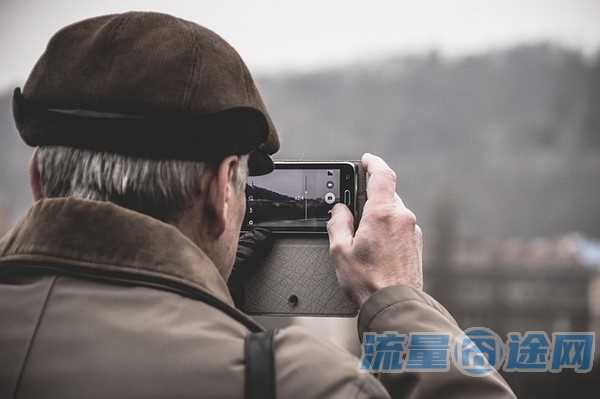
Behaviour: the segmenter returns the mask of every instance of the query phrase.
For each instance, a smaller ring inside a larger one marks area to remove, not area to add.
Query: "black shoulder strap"
[[[276,399],[276,384],[275,365],[273,345],[275,330],[259,332],[252,332],[247,335],[245,339],[245,359],[246,363],[245,372],[245,399]]]

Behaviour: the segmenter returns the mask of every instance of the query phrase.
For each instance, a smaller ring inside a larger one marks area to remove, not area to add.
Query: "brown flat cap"
[[[248,69],[237,52],[217,34],[197,24],[164,14],[149,12],[129,12],[86,19],[63,28],[52,37],[25,84],[23,92],[16,88],[13,99],[13,111],[18,129],[25,142],[32,146],[60,145],[119,153],[147,158],[216,161],[227,155],[250,153],[250,174],[265,174],[272,170],[272,162],[269,156],[279,149],[278,135]]]

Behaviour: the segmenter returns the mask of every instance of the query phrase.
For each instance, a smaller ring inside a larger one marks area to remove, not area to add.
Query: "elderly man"
[[[265,174],[273,168],[269,155],[279,150],[278,136],[248,70],[235,50],[215,33],[193,23],[158,13],[133,12],[92,18],[66,27],[53,36],[22,91],[15,90],[14,115],[22,138],[36,148],[29,168],[35,203],[28,213],[0,242],[0,396],[6,398],[199,398],[278,397],[285,398],[451,398],[514,397],[509,387],[496,372],[481,378],[466,377],[453,368],[443,373],[405,373],[376,378],[359,370],[357,358],[337,347],[322,342],[296,326],[269,334],[235,307],[226,283],[233,267],[245,205],[244,187],[247,174]],[[381,158],[366,153],[361,159],[369,175],[368,198],[358,230],[354,231],[352,213],[343,205],[336,205],[328,229],[339,282],[360,308],[359,331],[445,331],[454,339],[462,333],[450,315],[422,290],[422,239],[415,218],[396,194],[395,175]]]

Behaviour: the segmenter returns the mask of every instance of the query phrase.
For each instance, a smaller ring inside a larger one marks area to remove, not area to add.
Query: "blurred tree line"
[[[357,158],[364,150],[380,154],[394,167],[398,175],[398,192],[415,211],[428,237],[436,236],[436,220],[445,208],[455,212],[456,232],[459,236],[526,237],[559,234],[574,230],[600,237],[600,207],[598,201],[600,190],[600,54],[590,60],[577,51],[545,43],[520,46],[456,59],[448,59],[437,53],[402,57],[305,74],[264,77],[259,80],[269,106],[282,134],[282,150],[278,158],[337,159]]]
[[[590,59],[573,50],[546,43],[519,46],[450,60],[436,52],[420,55],[402,56],[305,73],[259,76],[258,82],[266,102],[282,136],[282,149],[278,159],[357,159],[365,150],[382,155],[397,172],[399,193],[416,212],[427,236],[435,236],[436,220],[446,207],[455,213],[456,233],[462,236],[525,237],[556,234],[576,230],[594,236],[600,236],[600,89],[600,55]],[[0,96],[0,206],[12,221],[30,205],[26,173],[29,150],[20,141],[14,128],[10,108],[10,92]]]

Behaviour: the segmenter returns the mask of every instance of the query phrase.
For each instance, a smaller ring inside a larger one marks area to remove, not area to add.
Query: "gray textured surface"
[[[242,309],[249,314],[342,316],[351,317],[356,315],[357,309],[349,300],[339,286],[335,274],[335,266],[333,260],[329,255],[328,238],[324,237],[290,238],[279,238],[270,254],[251,277],[245,287],[245,304]],[[294,294],[298,299],[295,307],[289,300]]]

